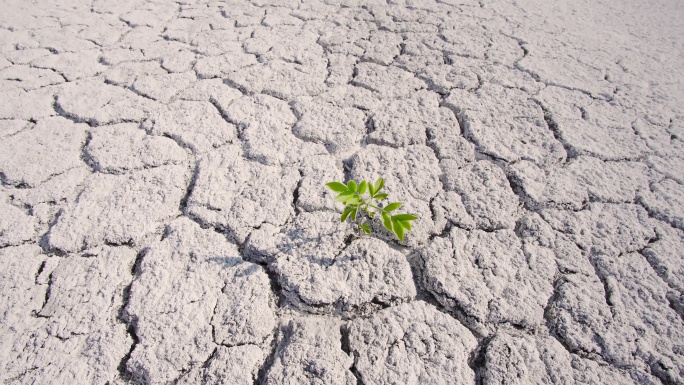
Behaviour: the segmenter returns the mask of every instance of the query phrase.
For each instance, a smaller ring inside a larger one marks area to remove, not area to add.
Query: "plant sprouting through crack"
[[[379,177],[374,184],[366,181],[357,182],[352,179],[346,184],[334,181],[326,184],[327,187],[338,194],[334,200],[345,204],[345,208],[341,216],[341,223],[349,218],[358,226],[359,230],[367,234],[371,234],[371,230],[368,220],[372,220],[378,213],[381,216],[383,225],[386,229],[395,234],[399,241],[403,241],[405,233],[412,230],[411,221],[418,219],[418,217],[409,213],[392,215],[391,213],[399,208],[404,204],[401,202],[394,202],[381,207],[374,203],[374,200],[378,202],[388,198],[388,194],[379,192],[384,188],[384,179]]]

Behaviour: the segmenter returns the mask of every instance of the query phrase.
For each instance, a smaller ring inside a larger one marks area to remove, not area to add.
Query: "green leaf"
[[[381,200],[386,199],[388,195],[386,193],[383,193],[375,195],[374,199]]]
[[[347,186],[340,182],[337,182],[333,181],[335,182],[330,182],[325,185],[331,190],[335,192],[344,192],[348,191],[348,190]]]
[[[380,191],[384,186],[384,182],[385,183],[383,178],[378,178],[375,183],[374,188],[376,193]]]
[[[359,194],[363,194],[366,192],[368,185],[366,181],[362,181],[359,186],[358,191]]]
[[[372,183],[369,182],[367,183],[370,196],[373,197],[376,193],[377,192],[374,187]]]
[[[356,207],[352,210],[351,215],[352,221],[356,221],[358,211],[358,207]]]
[[[354,196],[350,196],[344,203],[347,205],[356,205],[361,202],[360,201],[357,196],[353,195]]]
[[[357,190],[357,185],[355,181],[354,180],[350,180],[347,184],[347,187],[349,191],[356,192]]]
[[[341,222],[344,222],[352,211],[353,211],[353,208],[349,207],[343,211],[343,212],[341,216]]]
[[[374,212],[368,212],[368,216],[372,219],[374,218],[375,214]]]
[[[390,217],[387,213],[383,212],[382,213],[382,218],[383,226],[388,230],[391,232],[393,231],[392,224]]]
[[[401,202],[396,202],[389,204],[383,208],[383,211],[388,212],[394,211],[395,210],[402,206],[404,204]]]
[[[335,200],[339,202],[343,202],[344,203],[349,197],[353,196],[353,193],[351,192],[345,192],[338,194]]]
[[[397,221],[407,232],[412,230],[412,227],[410,221]]]
[[[418,217],[414,215],[408,214],[400,214],[392,216],[393,221],[394,220],[403,221],[407,221],[414,220],[418,219]]]
[[[368,223],[364,223],[361,227],[362,231],[367,234],[370,234],[371,232],[371,230]]]
[[[394,232],[397,237],[400,240],[398,241],[403,241],[404,237],[404,229],[399,222],[400,221],[392,220],[394,226],[393,227]]]

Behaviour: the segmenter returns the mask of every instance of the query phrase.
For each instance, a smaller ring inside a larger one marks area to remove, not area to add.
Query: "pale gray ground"
[[[684,384],[684,5],[681,1],[496,0],[0,0],[0,384],[337,384],[344,385],[407,384],[598,384]],[[350,224],[339,223],[340,210],[323,184],[332,180],[373,179],[384,176],[389,195],[421,218],[401,245],[378,225],[374,236],[359,238]]]

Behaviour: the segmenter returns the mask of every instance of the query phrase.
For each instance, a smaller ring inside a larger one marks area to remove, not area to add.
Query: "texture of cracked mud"
[[[641,384],[684,384],[684,32],[684,9],[677,0],[607,2],[519,0],[216,0],[95,0],[39,1],[2,0],[0,28],[0,384],[364,384]],[[420,218],[401,244],[376,223],[372,237],[360,237],[351,224],[339,222],[340,207],[323,185],[328,181],[385,177],[388,194]]]

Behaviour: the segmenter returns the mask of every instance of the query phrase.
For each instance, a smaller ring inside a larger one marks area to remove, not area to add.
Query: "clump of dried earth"
[[[39,1],[4,0],[0,22],[0,384],[435,384],[684,384],[684,266],[684,9],[678,0],[603,2],[520,0],[411,0]],[[377,225],[373,237],[359,237],[350,225],[338,222],[340,208],[322,185],[332,180],[373,179],[383,176],[390,196],[421,218],[402,244]]]

